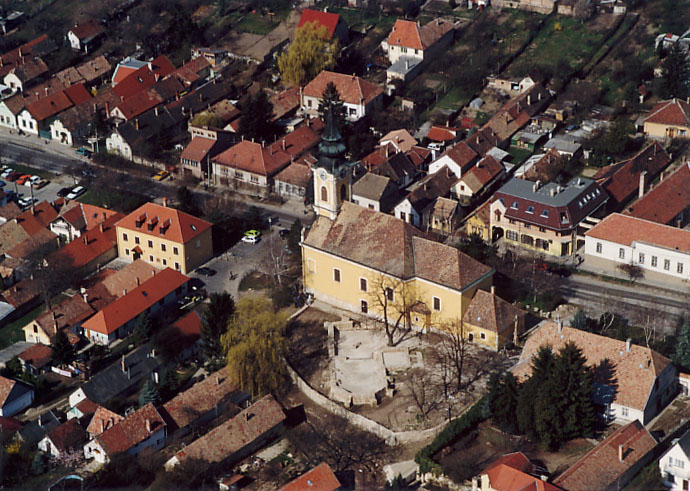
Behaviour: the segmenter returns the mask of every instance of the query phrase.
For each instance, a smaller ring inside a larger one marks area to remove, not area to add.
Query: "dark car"
[[[548,273],[559,276],[563,278],[568,277],[572,274],[571,270],[565,267],[552,266],[550,265],[548,269]]]
[[[279,235],[281,239],[286,239],[290,234],[290,230],[288,229],[282,229],[279,231]]]
[[[71,192],[71,188],[67,187],[63,187],[57,192],[57,196],[60,197],[64,197]]]
[[[17,171],[13,172],[7,176],[6,180],[10,182],[14,182],[18,180],[22,175],[25,175],[21,172],[20,172]]]
[[[200,267],[202,268],[198,268],[196,272],[201,275],[206,276],[214,276],[216,273],[216,271],[210,268],[204,267]]]

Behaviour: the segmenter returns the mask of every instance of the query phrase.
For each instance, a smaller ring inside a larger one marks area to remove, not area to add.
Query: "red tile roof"
[[[334,491],[340,489],[341,484],[327,463],[324,462],[285,485],[278,491],[301,491],[305,490],[314,491]]]
[[[629,159],[606,167],[597,172],[593,178],[605,189],[615,204],[620,206],[633,197],[639,188],[640,174],[647,171],[646,178],[647,182],[651,182],[654,178],[670,164],[671,160],[663,148],[658,142],[654,142]]]
[[[87,398],[78,403],[75,407],[83,414],[81,415],[86,416],[94,414],[100,406],[96,403]]]
[[[17,356],[27,364],[32,366],[37,369],[42,368],[50,362],[52,358],[52,351],[50,347],[42,344],[35,344],[22,352]]]
[[[465,182],[471,189],[475,193],[484,188],[489,183],[505,170],[504,166],[494,158],[491,156],[486,156],[463,174],[461,180]]]
[[[322,26],[326,27],[328,34],[328,39],[331,39],[335,33],[337,25],[341,18],[340,14],[337,14],[309,9],[304,9],[302,12],[299,23],[297,27],[298,29],[304,26],[305,24],[315,22],[319,27]]]
[[[127,98],[113,109],[113,112],[116,108],[127,122],[128,121],[161,104],[165,101],[164,100],[159,93],[152,89],[140,91]]]
[[[421,28],[416,22],[399,19],[397,19],[388,38],[388,45],[398,46],[421,50],[427,49],[435,43],[444,35],[454,27],[452,23],[442,19],[436,19],[431,21]]]
[[[76,238],[68,244],[54,252],[48,260],[60,260],[65,259],[71,261],[73,267],[77,268],[85,266],[105,254],[109,251],[117,246],[117,242],[115,224],[122,219],[122,214],[116,213],[103,222],[98,227],[83,232],[81,236]]]
[[[36,234],[43,230],[48,228],[50,223],[57,217],[58,213],[52,205],[47,201],[42,201],[34,206],[33,209],[26,210],[17,217],[17,223],[31,236]]]
[[[58,329],[64,329],[69,328],[87,319],[96,313],[96,309],[83,299],[82,295],[75,295],[64,300],[55,306],[50,310],[42,314],[36,318],[35,322],[44,332],[50,338],[54,337]]]
[[[101,434],[105,431],[108,430],[125,419],[125,418],[116,413],[109,410],[99,405],[95,405],[96,407],[93,413],[93,417],[91,419],[86,431],[93,437]]]
[[[104,31],[103,27],[98,24],[95,20],[90,19],[86,21],[75,25],[70,31],[81,41],[85,41],[93,38],[103,33]]]
[[[690,253],[690,231],[622,214],[612,213],[584,234],[595,239],[600,239],[627,246],[631,246],[635,242],[639,242],[658,246],[672,250],[678,250],[685,253]]]
[[[202,324],[200,316],[196,311],[193,311],[176,321],[172,326],[175,330],[179,340],[177,342],[180,349],[184,349],[196,343],[201,338],[201,328]]]
[[[465,172],[469,167],[479,156],[465,141],[461,141],[448,148],[439,158],[446,156],[451,159]]]
[[[150,203],[146,203],[115,224],[119,227],[144,234],[152,235],[175,242],[186,244],[210,228],[213,224],[173,208]]]
[[[518,362],[511,370],[517,378],[523,379],[531,373],[531,360],[541,346],[550,346],[555,353],[568,342],[572,342],[580,348],[589,366],[596,366],[606,359],[613,367],[613,377],[616,381],[617,389],[614,398],[615,403],[641,411],[645,409],[657,378],[671,363],[669,359],[648,348],[632,344],[628,352],[626,342],[565,326],[559,334],[557,323],[550,321],[543,321],[529,337],[524,346]]]
[[[96,437],[95,437],[107,455],[111,456],[116,454],[125,452],[136,445],[148,439],[153,434],[166,426],[165,422],[159,413],[151,403],[149,403]],[[147,428],[147,420],[149,423],[151,430],[150,433]]]
[[[498,334],[509,335],[513,333],[516,317],[519,319],[526,316],[526,312],[494,294],[483,290],[477,290],[468,307],[463,317],[463,321],[469,324]]]
[[[287,183],[294,186],[306,188],[309,184],[312,174],[311,167],[297,162],[293,162],[277,174],[274,178],[275,180]]]
[[[82,84],[76,84],[60,92],[49,95],[29,104],[26,108],[35,120],[40,122],[65,110],[74,105],[79,104],[87,100],[91,97]]]
[[[383,90],[378,86],[359,77],[352,75],[347,75],[324,70],[305,86],[303,91],[303,95],[320,99],[326,88],[329,83],[333,83],[337,89],[343,102],[355,105],[367,104],[383,94]]]
[[[161,79],[175,71],[175,67],[164,54],[160,56],[128,75],[113,87],[113,91],[121,100],[125,100],[137,93],[153,86]]]
[[[258,175],[269,177],[273,176],[289,164],[291,158],[286,152],[278,151],[272,154],[269,148],[263,147],[261,144],[245,140],[224,151],[212,159],[215,163],[236,169],[246,171]]]
[[[196,162],[202,162],[217,142],[216,140],[196,136],[193,138],[181,154],[181,159]]]
[[[427,135],[427,139],[434,141],[441,142],[454,140],[457,136],[457,135],[461,130],[457,128],[444,126],[446,127],[438,126],[432,126]]]
[[[555,480],[554,484],[570,491],[588,491],[594,489],[607,489],[619,479],[636,464],[654,449],[657,444],[656,440],[642,424],[636,420],[618,429],[569,468]],[[622,444],[623,448],[623,461],[619,457],[619,448]]]
[[[77,418],[72,418],[52,430],[46,435],[57,449],[61,452],[73,449],[81,446],[87,441],[87,437],[86,433],[80,424]]]
[[[195,58],[184,64],[172,73],[171,75],[186,86],[189,86],[200,80],[203,74],[208,71],[211,65],[209,61],[202,56]]]
[[[134,289],[105,307],[95,315],[82,324],[82,329],[107,334],[112,333],[128,322],[135,318],[157,302],[189,281],[188,277],[170,268],[166,268]]]
[[[682,164],[669,176],[664,179],[625,210],[625,214],[638,218],[669,225],[676,225],[673,220],[690,207],[690,165]]]
[[[534,466],[526,456],[521,452],[515,452],[504,456],[498,459],[491,464],[480,474],[488,475],[490,487],[496,491],[525,491],[529,490],[540,491],[556,491],[560,488],[529,474],[533,471]]]
[[[666,125],[685,126],[690,126],[690,103],[681,99],[670,99],[672,100],[663,101],[657,104],[648,114],[645,118],[644,122],[654,123]]]
[[[62,218],[73,227],[78,230],[90,230],[96,227],[110,218],[116,216],[123,217],[125,216],[116,211],[84,203],[74,201],[63,206],[58,213],[58,218]]]

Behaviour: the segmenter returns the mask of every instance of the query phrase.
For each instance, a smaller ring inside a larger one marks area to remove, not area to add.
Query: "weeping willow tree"
[[[319,26],[317,22],[308,22],[296,30],[295,38],[287,50],[280,55],[277,60],[278,68],[284,81],[292,85],[303,85],[310,81],[323,70],[329,70],[333,68],[338,57],[340,47],[337,38],[329,39],[328,31],[325,26]]]
[[[262,298],[246,298],[238,301],[234,314],[222,339],[222,343],[226,356],[229,375],[245,390],[256,396],[276,391],[283,386],[287,378],[285,359],[288,344],[285,335],[288,317],[285,313],[275,312],[270,301]]]

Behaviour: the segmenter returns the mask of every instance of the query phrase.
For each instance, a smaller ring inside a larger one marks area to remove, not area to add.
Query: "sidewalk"
[[[88,163],[89,159],[77,153],[74,148],[60,143],[54,140],[46,140],[35,135],[31,135],[27,133],[23,135],[19,135],[17,131],[4,127],[0,126],[0,143],[12,143],[50,154],[58,154],[64,157],[78,161]]]
[[[633,284],[629,285],[607,281],[603,279],[582,274],[572,276],[573,281],[580,283],[587,283],[621,291],[632,292],[639,292],[644,291],[652,293],[662,293],[667,296],[672,296],[681,299],[686,299],[690,289],[690,284],[686,291],[661,282],[645,279],[638,280]],[[625,275],[618,272],[613,272],[590,266],[585,260],[577,269],[584,272],[602,276],[606,276],[626,281],[630,281]]]

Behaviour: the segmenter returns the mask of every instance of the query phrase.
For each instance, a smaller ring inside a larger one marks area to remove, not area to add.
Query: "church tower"
[[[318,146],[319,158],[313,169],[314,195],[314,209],[317,215],[328,217],[333,220],[338,215],[342,202],[351,200],[352,176],[344,156],[346,148],[338,129],[332,109],[329,109],[326,115],[326,125],[322,136],[322,140]]]

